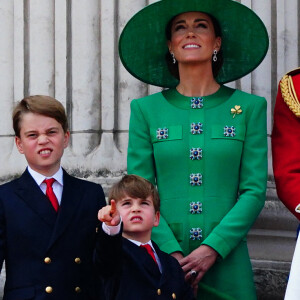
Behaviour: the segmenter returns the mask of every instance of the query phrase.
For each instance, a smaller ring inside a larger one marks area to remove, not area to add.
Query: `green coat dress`
[[[220,297],[216,297],[199,288],[198,299],[232,299],[245,300],[256,299],[252,270],[245,237],[264,205],[267,179],[267,144],[266,121],[266,99],[222,86],[214,95],[197,98],[185,97],[173,89],[131,101],[131,112],[129,132],[128,161],[128,173],[140,175],[157,185],[161,201],[161,224],[153,230],[152,238],[164,252],[182,251],[185,256],[202,244],[209,245],[219,253],[219,257],[214,265],[206,274],[201,283],[220,292]]]

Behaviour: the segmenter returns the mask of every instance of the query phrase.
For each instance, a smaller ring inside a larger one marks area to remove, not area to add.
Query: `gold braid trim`
[[[300,118],[300,104],[296,93],[294,87],[293,81],[291,76],[289,75],[285,75],[280,82],[280,86],[282,95],[284,101],[292,112],[299,118]]]

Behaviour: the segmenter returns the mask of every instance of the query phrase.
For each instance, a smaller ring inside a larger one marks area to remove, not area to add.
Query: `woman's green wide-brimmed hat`
[[[173,17],[184,12],[199,11],[210,14],[218,20],[222,31],[222,47],[224,63],[216,79],[220,83],[226,83],[241,78],[255,69],[261,62],[267,53],[269,42],[267,31],[265,26],[259,17],[249,8],[233,0],[162,0],[147,6],[134,15],[129,21],[122,32],[119,41],[119,52],[121,60],[125,68],[135,77],[143,82],[162,87],[174,87],[178,84],[178,80],[172,76],[168,69],[165,57],[168,50],[165,33],[166,26]]]

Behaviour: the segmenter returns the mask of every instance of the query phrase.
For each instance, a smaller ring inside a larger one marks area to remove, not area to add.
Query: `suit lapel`
[[[146,250],[141,248],[133,243],[124,238],[123,241],[125,249],[126,247],[127,249],[127,253],[131,256],[133,260],[138,260],[137,264],[140,264],[143,270],[150,274],[149,279],[149,280],[154,281],[156,278],[156,281],[160,278],[161,274],[158,267],[152,258],[147,252]]]
[[[41,190],[40,188],[29,173],[27,169],[22,175],[16,182],[17,185],[16,190],[16,194],[25,202],[26,202],[29,207],[46,223],[50,226],[53,227],[56,221],[56,213],[48,199]]]
[[[49,245],[49,247],[61,236],[70,222],[72,221],[74,213],[75,213],[82,198],[82,192],[80,187],[75,181],[73,177],[69,175],[63,170],[63,190],[61,204],[59,209],[55,226]]]
[[[157,254],[159,258],[161,264],[162,270],[160,281],[161,286],[162,285],[169,280],[169,277],[170,273],[168,269],[169,268],[168,263],[167,259],[166,261],[166,255],[168,254],[163,253],[157,245],[157,244],[152,241],[153,247],[154,247]]]

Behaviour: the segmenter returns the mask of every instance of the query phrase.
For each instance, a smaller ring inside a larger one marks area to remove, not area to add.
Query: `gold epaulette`
[[[299,118],[300,118],[300,104],[296,93],[295,90],[292,78],[293,75],[300,73],[300,67],[296,69],[291,71],[284,75],[280,82],[280,87],[282,95],[284,101],[292,112]]]

